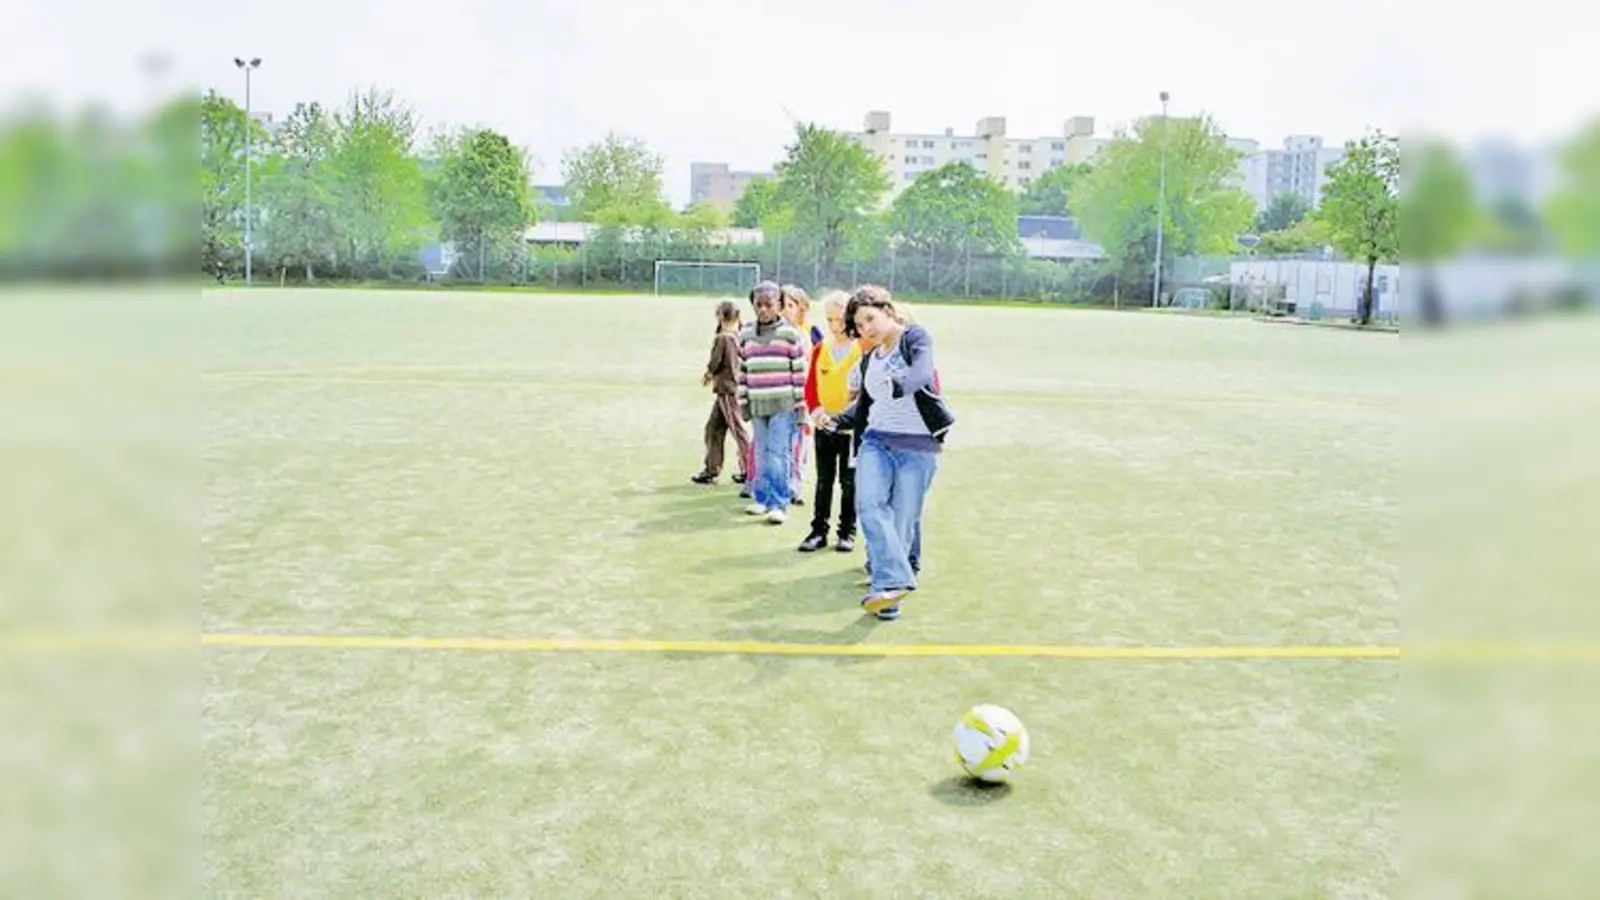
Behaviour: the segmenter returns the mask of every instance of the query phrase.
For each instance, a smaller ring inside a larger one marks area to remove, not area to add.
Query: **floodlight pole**
[[[251,76],[253,71],[261,65],[261,58],[255,57],[248,60],[236,57],[233,62],[245,74],[245,172],[246,176],[245,193],[244,249],[245,253],[245,285],[250,286],[253,281],[252,267],[253,259],[252,167],[253,161],[253,123],[251,101]]]
[[[1159,94],[1162,105],[1161,128],[1161,143],[1159,160],[1158,191],[1158,217],[1157,222],[1152,301],[1152,307],[1159,306],[1162,278],[1162,258],[1164,247],[1165,189],[1165,173],[1168,130],[1168,92],[1163,91]]]

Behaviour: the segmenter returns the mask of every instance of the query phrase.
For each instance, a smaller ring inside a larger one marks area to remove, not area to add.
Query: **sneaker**
[[[787,514],[785,510],[781,508],[775,508],[768,511],[766,515],[767,520],[770,524],[777,525],[781,525],[785,523],[787,518]]]
[[[806,505],[804,499],[797,494],[790,501],[790,505],[802,507]]]
[[[718,477],[705,471],[701,471],[692,476],[690,480],[696,484],[707,485],[715,484]]]
[[[840,553],[851,553],[855,548],[855,538],[851,535],[841,535],[835,545],[835,550]]]
[[[897,589],[890,589],[872,593],[863,598],[861,606],[867,613],[876,615],[882,611],[891,608],[898,608],[899,603],[906,596],[906,591]]]
[[[765,505],[758,503],[754,503],[746,508],[745,512],[751,516],[761,516],[766,515],[770,512]]]
[[[746,473],[740,472],[733,475],[731,479],[733,483],[740,484],[746,483],[747,478]]]
[[[882,621],[890,621],[897,620],[901,614],[900,606],[897,604],[874,613],[875,617]]]
[[[826,545],[827,541],[826,535],[812,533],[799,545],[798,550],[801,552],[809,553],[817,551]]]
[[[742,499],[753,499],[753,492],[747,487],[740,491],[739,497]]]

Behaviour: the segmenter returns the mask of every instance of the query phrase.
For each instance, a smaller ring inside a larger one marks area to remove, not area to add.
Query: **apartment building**
[[[772,177],[772,172],[740,171],[732,170],[726,162],[691,162],[691,186],[690,199],[691,205],[710,204],[726,212],[730,211],[741,196],[752,179],[760,177]]]
[[[1327,147],[1319,135],[1292,135],[1285,140],[1283,148],[1262,150],[1248,155],[1242,163],[1244,186],[1255,200],[1259,208],[1265,209],[1276,194],[1283,193],[1297,194],[1314,207],[1321,203],[1323,191],[1328,181],[1328,169],[1345,156],[1343,147]]]
[[[911,183],[920,173],[960,160],[1014,189],[1024,189],[1036,178],[1055,166],[1089,161],[1109,139],[1095,137],[1093,117],[1079,116],[1068,119],[1060,135],[1026,138],[1008,136],[1004,117],[986,117],[978,122],[972,134],[957,135],[952,127],[938,133],[893,132],[889,111],[871,111],[865,117],[862,131],[849,133],[849,137],[876,153],[885,162],[895,194]]]

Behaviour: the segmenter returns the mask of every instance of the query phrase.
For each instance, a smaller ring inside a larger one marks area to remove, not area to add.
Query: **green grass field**
[[[924,584],[898,623],[865,622],[858,612],[861,555],[795,553],[810,508],[780,529],[746,519],[733,486],[691,486],[710,397],[697,384],[711,332],[712,300],[479,294],[259,291],[206,293],[203,628],[209,634],[752,642],[819,645],[1029,645],[1162,648],[1388,646],[1399,643],[1396,337],[1214,318],[1046,309],[923,307],[958,423],[934,485],[926,520]],[[209,646],[204,659],[204,877],[207,896],[528,897],[1372,897],[1392,894],[1398,874],[1398,662],[1391,659],[1197,659],[788,656],[748,653]],[[980,701],[1012,707],[1031,729],[1034,757],[1011,789],[979,791],[958,780],[949,733],[962,711]]]

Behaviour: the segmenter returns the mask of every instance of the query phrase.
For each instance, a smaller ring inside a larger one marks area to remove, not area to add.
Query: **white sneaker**
[[[781,508],[776,508],[767,512],[767,520],[770,524],[779,525],[786,523],[787,514],[785,510]]]
[[[753,516],[760,516],[767,515],[769,511],[767,507],[760,503],[754,503],[745,509],[747,514]]]

